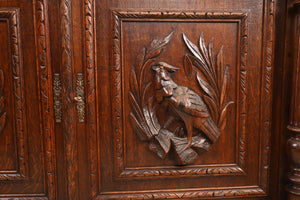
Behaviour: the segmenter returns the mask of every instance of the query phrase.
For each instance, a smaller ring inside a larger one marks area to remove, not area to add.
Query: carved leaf
[[[204,61],[197,46],[190,41],[183,32],[183,39],[188,48],[194,56],[198,59],[203,63],[204,63]]]
[[[191,55],[187,55],[187,56],[190,60],[191,61],[193,66],[200,71],[201,76],[203,80],[205,80],[210,83],[213,82],[212,77],[210,74],[210,73],[207,67],[203,66],[204,65],[200,63],[200,62],[196,57]]]
[[[218,84],[220,85],[222,84],[222,80],[223,76],[222,78],[223,66],[223,44],[220,48],[220,49],[217,55],[217,59],[216,63],[218,75]]]
[[[232,101],[225,103],[228,95],[230,74],[227,65],[224,69],[223,52],[223,46],[221,46],[218,53],[216,57],[216,62],[214,59],[214,47],[213,43],[214,39],[212,38],[206,48],[204,38],[203,32],[201,32],[199,38],[199,47],[195,46],[183,33],[183,39],[192,54],[184,56],[191,61],[192,65],[198,69],[197,74],[197,80],[200,87],[204,92],[203,99],[207,106],[209,110],[213,120],[219,124],[220,130],[225,128],[227,119],[231,111],[233,102]],[[188,70],[185,63],[185,70],[188,71]],[[192,72],[187,72],[190,74]]]
[[[144,65],[145,56],[146,52],[146,48],[144,46],[140,51],[137,57],[135,65],[135,70],[139,76],[140,73],[141,75],[141,70],[143,65]]]
[[[216,94],[214,89],[205,81],[202,79],[198,72],[197,73],[197,80],[202,90],[212,99],[213,99],[214,103],[217,104],[216,101],[217,103],[217,94]]]
[[[134,70],[132,69],[130,73],[130,89],[134,96],[140,96],[138,88],[138,84],[136,74]]]
[[[161,128],[159,124],[158,120],[156,116],[155,108],[153,104],[153,99],[154,101],[153,97],[151,97],[148,102],[147,107],[148,105],[148,109],[150,116],[149,114],[150,118],[151,123],[152,122],[154,129],[155,127],[155,132],[158,132],[160,129]]]
[[[135,115],[132,113],[130,113],[130,120],[135,133],[137,134],[140,139],[140,140],[144,141],[149,140],[152,136],[147,135],[147,133],[140,123],[138,119],[136,119]]]
[[[229,73],[228,67],[226,66],[224,70],[223,75],[221,87],[222,87],[221,91],[220,100],[220,106],[223,106],[225,103],[226,97],[228,93],[229,85],[228,83],[230,74]]]
[[[173,37],[174,31],[171,31],[168,36],[162,39],[155,39],[151,41],[147,48],[142,48],[137,57],[135,65],[131,71],[130,76],[130,91],[129,100],[132,110],[130,114],[130,120],[135,131],[137,133],[141,140],[150,140],[153,136],[157,134],[160,129],[160,126],[156,117],[154,113],[153,103],[148,96],[149,96],[150,92],[151,82],[146,84],[145,83],[145,74],[154,61],[154,58],[160,55],[163,50],[163,47],[165,47]]]
[[[163,40],[155,39],[151,42],[147,49],[146,53],[145,60],[148,60],[157,57],[161,52],[163,47],[167,45],[172,38],[174,34],[174,31],[171,31],[168,36],[166,36]]]
[[[191,55],[187,55],[191,61],[193,65],[194,66],[199,70],[203,81],[204,79],[204,77],[213,89],[215,91],[216,95],[218,94],[218,87],[216,85],[216,81],[214,79],[213,75],[210,71],[209,67],[205,64],[201,63],[199,59],[197,59],[197,57]],[[217,95],[216,97],[217,99]]]
[[[185,73],[189,80],[191,80],[193,76],[193,66],[192,62],[187,54],[186,54],[184,58],[184,67]]]
[[[211,97],[210,97],[206,95],[204,95],[203,98],[204,101],[206,105],[207,105],[212,118],[214,121],[218,121],[217,120],[219,116],[218,115],[218,110],[217,106]]]
[[[209,68],[211,73],[214,73],[214,69],[213,69],[211,64],[209,58],[208,52],[206,47],[205,44],[203,32],[203,30],[200,34],[199,41],[200,53],[201,51],[202,56],[204,59],[206,64]]]
[[[141,125],[145,124],[144,123],[144,117],[142,112],[139,106],[139,105],[136,100],[132,93],[130,92],[129,98],[131,107],[132,107],[132,112],[134,116],[138,119]]]
[[[216,78],[216,69],[215,65],[214,52],[214,46],[213,41],[214,43],[214,38],[211,38],[211,39],[208,45],[208,51],[210,62],[214,69],[213,71],[214,75],[215,80]]]
[[[221,113],[219,121],[218,126],[220,129],[220,130],[224,130],[224,128],[225,128],[227,124],[227,120],[231,112],[232,108],[234,104],[234,102],[233,101],[229,101],[224,108]]]

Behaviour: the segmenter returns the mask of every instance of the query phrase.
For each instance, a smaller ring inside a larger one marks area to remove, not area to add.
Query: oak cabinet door
[[[96,41],[94,49],[90,48],[94,57],[86,56],[91,63],[97,61],[95,68],[97,100],[91,99],[97,107],[98,134],[91,133],[88,140],[89,148],[90,190],[92,196],[98,199],[206,199],[223,198],[235,199],[239,198],[266,199],[270,196],[269,182],[272,84],[274,28],[274,2],[266,0],[246,1],[176,1],[117,1],[95,1],[86,20],[86,35],[95,35]],[[94,30],[87,25],[95,26]]]
[[[47,54],[46,27],[44,19],[45,15],[44,5],[44,1],[1,1],[0,6],[0,104],[0,198],[21,199],[30,199],[34,198],[43,199],[55,199],[55,177],[54,140],[51,121],[52,114],[51,101],[51,84],[48,72],[49,68]]]

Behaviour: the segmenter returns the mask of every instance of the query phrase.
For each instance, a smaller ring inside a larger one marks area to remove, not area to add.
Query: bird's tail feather
[[[218,138],[221,132],[220,131],[220,130],[214,122],[211,117],[207,118],[206,119],[202,125],[202,130],[209,139],[213,142],[215,142]]]

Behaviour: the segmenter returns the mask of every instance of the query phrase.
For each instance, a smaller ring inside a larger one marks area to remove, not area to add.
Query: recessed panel
[[[252,196],[267,196],[267,173],[263,173],[262,169],[267,169],[260,158],[268,158],[268,152],[261,150],[268,147],[266,135],[259,129],[264,122],[261,117],[265,111],[259,105],[271,106],[269,102],[262,101],[266,96],[264,86],[270,77],[265,71],[266,67],[260,64],[265,62],[264,51],[265,38],[261,37],[264,30],[262,16],[270,13],[261,12],[248,3],[230,9],[215,5],[218,11],[213,10],[208,5],[206,10],[197,4],[193,5],[203,10],[180,9],[171,3],[176,9],[161,9],[131,8],[129,1],[123,5],[105,4],[99,14],[102,18],[111,17],[109,22],[100,20],[97,26],[99,31],[97,47],[101,72],[96,74],[100,77],[99,104],[100,119],[99,152],[100,198],[108,199],[121,198],[135,199],[168,198],[207,198],[219,195],[215,197]],[[111,120],[110,124],[101,122]],[[110,85],[104,85],[109,79]]]

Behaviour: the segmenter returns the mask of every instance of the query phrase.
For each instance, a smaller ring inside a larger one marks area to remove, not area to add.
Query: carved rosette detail
[[[164,48],[170,41],[173,35],[172,31],[168,36],[163,39],[155,39],[146,47],[142,48],[137,58],[136,63],[131,72],[130,77],[130,95],[129,97],[132,109],[130,117],[134,130],[142,141],[150,141],[149,146],[150,150],[156,153],[160,158],[164,159],[172,147],[181,164],[190,164],[197,158],[198,152],[207,151],[211,144],[217,140],[222,131],[225,127],[234,102],[230,101],[226,102],[229,88],[229,67],[223,65],[223,45],[214,59],[213,39],[206,48],[204,40],[203,33],[200,34],[199,47],[192,43],[183,32],[183,39],[188,49],[192,54],[185,54],[184,64],[185,74],[191,82],[196,69],[196,78],[199,85],[203,92],[201,96],[194,91],[184,86],[178,85],[171,77],[171,73],[180,69],[164,62],[156,62],[157,57],[163,52]],[[170,108],[185,125],[185,132],[182,127],[177,127],[174,131],[170,131],[168,127],[172,122],[175,117],[171,115],[164,125],[160,125],[156,116],[155,102],[159,104],[166,102]],[[146,75],[150,68],[155,71],[155,76],[153,81],[147,81]],[[146,95],[151,93],[153,87],[155,97]],[[200,131],[193,137],[193,129]],[[182,137],[178,135],[187,135]]]

